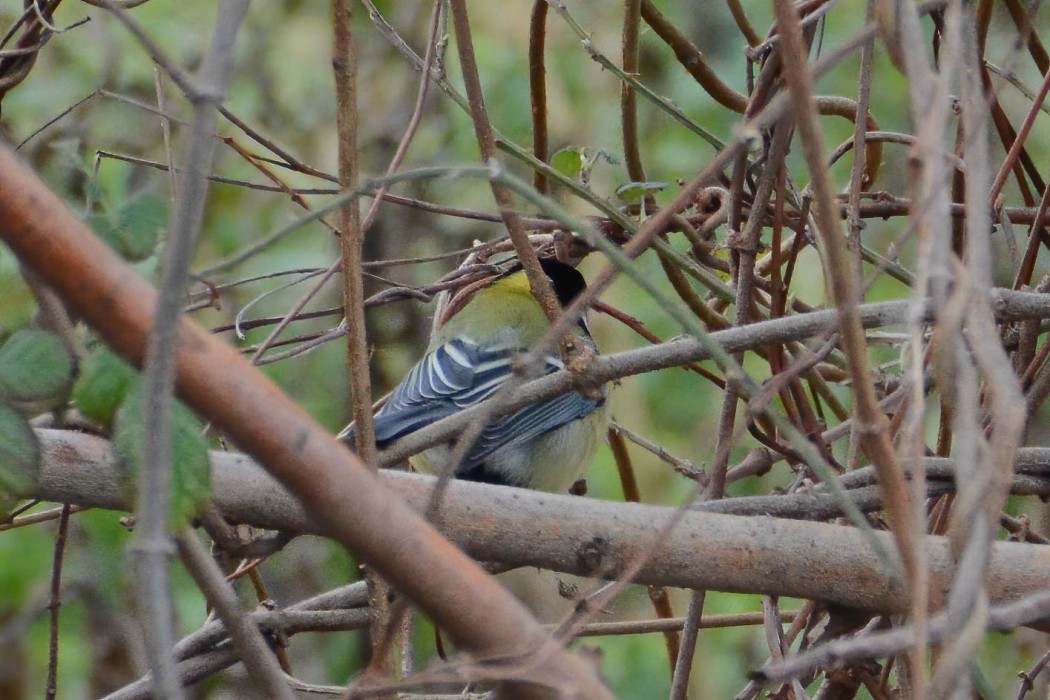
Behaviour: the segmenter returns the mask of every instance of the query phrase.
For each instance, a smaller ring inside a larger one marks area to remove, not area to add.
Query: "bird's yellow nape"
[[[522,296],[533,298],[527,275],[520,270],[501,277],[486,277],[463,287],[454,294],[446,307],[438,324],[439,328],[444,326],[452,317],[458,313],[480,293],[495,291],[504,295]]]
[[[527,275],[524,271],[520,270],[506,276],[498,279],[489,286],[494,288],[498,287],[504,293],[520,294],[524,295],[533,296]]]

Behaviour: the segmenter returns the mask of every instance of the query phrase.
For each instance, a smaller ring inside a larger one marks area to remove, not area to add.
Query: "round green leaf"
[[[0,347],[0,398],[9,403],[31,403],[35,406],[52,406],[63,401],[68,396],[73,374],[73,361],[68,351],[58,337],[53,334],[37,330],[19,330]]]
[[[128,202],[120,208],[117,217],[117,227],[124,234],[121,252],[130,261],[140,261],[152,255],[156,248],[159,236],[168,220],[168,208],[167,201],[155,195],[144,195]]]
[[[98,237],[107,243],[113,249],[120,252],[121,240],[121,236],[116,223],[112,220],[110,216],[104,213],[96,213],[89,216],[86,222]]]
[[[0,402],[0,493],[18,496],[29,494],[32,484],[32,477],[36,472],[39,455],[39,445],[35,434],[25,418],[8,405]]]
[[[550,160],[550,166],[560,173],[566,176],[574,179],[578,177],[583,167],[584,161],[582,150],[580,147],[573,146],[560,149],[553,154]]]
[[[123,401],[137,376],[137,371],[105,346],[95,349],[81,367],[81,373],[73,392],[73,398],[79,410],[87,417],[103,425],[109,425],[112,421],[117,409]]]
[[[668,186],[666,182],[632,182],[621,186],[614,192],[620,201],[626,204],[635,204],[641,201],[644,196],[664,189]]]
[[[166,201],[154,195],[145,195],[126,202],[114,212],[98,213],[89,217],[88,222],[97,235],[104,240],[123,257],[132,262],[138,262],[151,256],[155,251],[160,233],[165,225],[168,217],[168,209]]]

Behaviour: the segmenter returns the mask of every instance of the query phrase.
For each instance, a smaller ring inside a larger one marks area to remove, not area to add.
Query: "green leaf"
[[[648,194],[665,189],[667,186],[667,182],[633,182],[620,186],[615,192],[618,199],[625,204],[634,204],[638,203]]]
[[[116,224],[109,215],[102,213],[96,213],[89,216],[86,222],[95,233],[113,249],[119,251],[120,242],[121,236]]]
[[[570,146],[559,150],[554,153],[550,160],[550,166],[565,176],[576,179],[583,169],[584,161],[583,149],[575,146]]]
[[[158,237],[168,221],[168,209],[167,200],[154,195],[144,195],[129,201],[119,210],[117,220],[118,228],[125,233],[126,239],[124,254],[129,260],[136,261],[146,259],[156,250]]]
[[[9,403],[31,403],[34,410],[55,405],[64,401],[68,395],[73,376],[73,359],[57,335],[41,330],[19,330],[0,347],[0,398]]]
[[[203,425],[185,405],[176,400],[172,413],[173,461],[171,511],[170,525],[174,530],[187,526],[206,504],[210,495],[210,466],[207,442],[202,433]],[[137,482],[142,470],[140,460],[144,421],[142,402],[141,382],[137,382],[117,412],[113,441],[115,451],[120,465],[130,477],[127,481],[129,486]]]
[[[84,174],[88,176],[85,185],[85,193],[86,197],[89,202],[100,202],[105,198],[106,194],[104,189],[98,179],[90,171],[83,169]]]
[[[28,494],[32,486],[32,476],[36,471],[40,453],[36,435],[25,418],[8,405],[0,402],[0,494],[20,496]]]
[[[167,202],[161,198],[153,195],[145,195],[129,200],[114,212],[92,214],[88,219],[88,223],[94,231],[123,257],[132,262],[138,262],[151,256],[155,251],[160,233],[165,225],[168,217],[168,209]]]
[[[8,493],[2,488],[0,488],[0,522],[6,522],[10,520],[18,504],[22,500]]]
[[[82,365],[79,379],[74,387],[73,398],[78,408],[86,417],[103,425],[110,425],[118,408],[125,398],[137,377],[137,371],[105,346],[95,349]]]

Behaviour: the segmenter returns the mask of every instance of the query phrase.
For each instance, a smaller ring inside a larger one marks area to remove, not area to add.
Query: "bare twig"
[[[49,608],[49,658],[45,692],[46,700],[54,700],[57,694],[58,659],[59,643],[59,609],[61,605],[61,580],[71,507],[68,503],[62,506],[55,543],[52,570]]]
[[[347,365],[352,401],[352,414],[355,427],[354,446],[357,454],[369,468],[375,469],[376,447],[372,407],[371,382],[364,299],[363,248],[366,231],[362,225],[358,201],[354,200],[346,204],[339,212],[339,228],[343,299],[348,350]],[[358,67],[357,43],[354,35],[353,0],[332,0],[333,24],[333,74],[335,85],[340,188],[347,193],[357,189],[359,164],[357,87]],[[390,613],[388,602],[389,586],[370,568],[364,573],[369,586],[369,597],[374,611],[369,634],[372,656],[370,667],[383,677],[389,676],[394,668],[392,655],[381,650]],[[378,207],[381,197],[373,202],[373,208]]]
[[[1016,696],[1016,700],[1024,700],[1030,691],[1034,689],[1035,683],[1035,678],[1042,673],[1050,662],[1050,649],[1041,658],[1027,670],[1019,673],[1021,679]]]
[[[548,12],[548,0],[534,0],[533,8],[530,17],[529,42],[529,74],[533,145],[533,153],[537,160],[547,163],[549,155],[549,142],[547,124],[547,106],[545,64],[546,20]],[[534,175],[534,187],[541,193],[547,194],[548,189],[546,175],[537,169]]]
[[[186,157],[186,172],[180,180],[170,226],[171,235],[164,256],[163,277],[153,325],[145,355],[142,394],[144,420],[139,448],[139,501],[137,537],[133,547],[146,629],[146,638],[157,694],[165,699],[182,697],[170,650],[174,643],[168,566],[173,550],[168,531],[171,496],[172,435],[171,416],[172,393],[175,383],[178,318],[181,313],[182,299],[195,240],[202,221],[215,145],[214,135],[218,102],[222,101],[232,76],[233,43],[248,6],[247,0],[230,0],[220,5],[211,46],[197,77],[190,83],[172,63],[166,62],[143,32],[119,9],[116,13],[159,63],[164,67],[194,105],[190,141]]]
[[[495,160],[496,142],[484,101],[465,0],[450,0],[450,10],[457,37],[457,44],[470,111],[481,154],[482,162],[495,169],[499,167]],[[504,185],[493,179],[491,185],[493,195],[514,246],[518,258],[529,279],[530,288],[551,321],[560,316],[561,310],[550,281],[541,269],[534,249],[528,244],[526,233],[518,215],[514,210],[510,193]]]
[[[293,700],[294,695],[285,680],[276,658],[257,627],[242,608],[236,594],[226,581],[224,576],[195,534],[190,531],[184,531],[176,536],[177,548],[187,569],[196,581],[208,602],[218,613],[222,619],[232,639],[238,655],[249,671],[249,677],[267,697],[282,700]]]
[[[754,676],[765,682],[781,682],[801,675],[812,669],[828,666],[832,664],[893,655],[907,649],[915,643],[915,630],[910,626],[848,639],[831,641],[777,663],[769,664],[754,672]],[[1010,603],[994,606],[989,610],[987,630],[1011,630],[1023,625],[1046,619],[1050,614],[1050,595],[1045,591],[1039,591]],[[932,617],[929,623],[928,638],[931,643],[938,643],[952,630],[946,614],[942,613]]]
[[[555,373],[516,388],[515,396],[492,413],[494,418],[524,406],[571,390],[579,379],[599,384],[615,379],[659,369],[670,368],[711,358],[710,347],[693,338],[680,338],[662,344],[596,358],[580,378],[571,377],[568,372]],[[711,341],[727,353],[804,338],[825,332],[837,322],[837,311],[821,311],[755,323],[745,327],[728,329],[711,334]],[[475,412],[490,409],[479,407],[466,410],[433,424],[399,440],[379,455],[380,466],[388,466],[404,460],[422,449],[450,439],[471,420]],[[1050,319],[1050,302],[1043,295],[995,290],[992,295],[992,307],[1000,317],[1032,316]],[[863,326],[870,327],[905,323],[910,315],[909,301],[862,304],[858,309]],[[924,320],[933,317],[928,303],[924,308]]]

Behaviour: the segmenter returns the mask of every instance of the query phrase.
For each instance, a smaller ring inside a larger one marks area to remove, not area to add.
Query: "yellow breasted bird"
[[[392,393],[375,416],[376,444],[381,448],[407,434],[477,404],[492,395],[512,376],[514,356],[531,348],[551,327],[519,263],[478,290],[454,297],[433,336],[427,352]],[[573,391],[523,408],[490,422],[454,473],[457,478],[563,493],[584,474],[601,442],[609,420],[605,387],[594,399]],[[583,277],[575,268],[550,258],[540,260],[563,308],[587,287]],[[451,449],[449,443],[430,448],[411,460],[418,470],[435,473],[447,462]],[[573,331],[584,345],[598,351],[583,318]],[[544,358],[545,375],[564,368],[561,359],[553,355]],[[341,432],[339,437],[353,446],[353,425]]]

